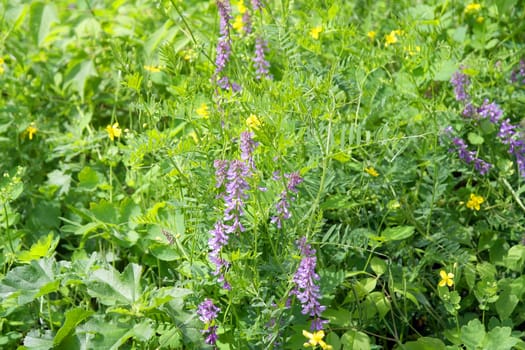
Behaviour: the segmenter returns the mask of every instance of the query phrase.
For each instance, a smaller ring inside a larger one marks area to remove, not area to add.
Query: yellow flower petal
[[[323,30],[322,26],[317,26],[313,28],[312,28],[309,33],[312,38],[317,40],[318,38],[319,40],[319,35]]]

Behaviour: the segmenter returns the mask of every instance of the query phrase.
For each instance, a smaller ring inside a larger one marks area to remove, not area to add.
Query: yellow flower
[[[3,58],[4,57],[0,57],[0,74],[3,74],[5,72],[5,68],[3,66],[4,62],[5,62]]]
[[[257,130],[262,124],[261,120],[256,116],[257,115],[252,114],[246,119],[246,125],[250,128],[248,129],[255,130],[253,129]]]
[[[28,134],[29,140],[32,140],[34,135],[37,133],[38,129],[36,127],[34,122],[31,122],[29,126],[26,128],[25,133]]]
[[[370,31],[367,33],[367,37],[372,41],[374,40],[377,34],[375,31]]]
[[[317,26],[313,28],[312,28],[309,33],[312,38],[317,40],[318,38],[319,40],[319,35],[323,30],[322,26]]]
[[[468,207],[467,208],[478,211],[480,210],[480,205],[484,202],[484,198],[482,196],[478,196],[474,194],[470,194],[469,200],[466,205]]]
[[[365,172],[374,177],[378,177],[379,175],[379,174],[375,168],[370,166],[364,169]]]
[[[303,329],[302,333],[305,337],[309,339],[308,342],[304,343],[304,347],[308,347],[312,346],[313,347],[319,345],[324,350],[331,350],[332,348],[333,347],[327,344],[322,340],[325,336],[324,331],[320,330],[313,333],[311,333]]]
[[[245,7],[244,2],[243,0],[239,0],[237,3],[237,7],[240,14],[244,14],[247,10],[246,5]]]
[[[105,128],[108,133],[109,138],[110,138],[113,142],[115,137],[119,138],[121,135],[122,131],[119,127],[119,124],[117,123],[112,124],[114,125],[109,125]]]
[[[146,70],[153,73],[159,72],[161,71],[160,67],[156,66],[145,65],[144,68]]]
[[[484,17],[482,16],[480,16],[476,18],[476,22],[481,23],[483,23],[484,19]]]
[[[438,286],[441,287],[447,285],[450,287],[454,285],[454,279],[453,281],[454,275],[453,273],[446,273],[446,271],[445,270],[441,270],[440,273],[441,280],[439,281]]]
[[[397,30],[394,30],[390,32],[390,34],[385,35],[385,46],[391,45],[397,43],[398,39],[397,38]]]
[[[416,47],[408,46],[406,47],[404,47],[404,49],[407,53],[409,56],[413,56],[420,52],[421,49],[420,46],[414,46]]]
[[[208,118],[209,116],[209,111],[208,106],[204,103],[202,103],[199,108],[197,108],[196,112],[198,116],[202,117],[203,118]]]
[[[234,22],[233,22],[232,26],[236,31],[241,32],[244,26],[243,19],[241,15],[237,15],[235,18]]]
[[[465,7],[464,11],[466,14],[470,14],[479,11],[481,8],[481,4],[476,3],[473,3],[469,4]]]

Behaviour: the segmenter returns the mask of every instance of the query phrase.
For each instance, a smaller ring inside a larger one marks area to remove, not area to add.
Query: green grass
[[[296,295],[297,269],[309,259],[320,279],[311,279],[319,290],[325,342],[335,349],[525,349],[525,244],[525,187],[519,161],[525,158],[523,110],[525,106],[525,10],[518,0],[488,0],[477,4],[464,1],[264,1],[262,11],[252,9],[252,1],[243,1],[252,18],[250,34],[230,27],[231,57],[220,73],[216,64],[220,19],[216,2],[200,0],[44,1],[0,0],[0,280],[0,349],[301,349],[316,317],[302,313],[301,299]],[[215,274],[210,241],[216,222],[233,223],[225,214],[231,178],[218,187],[217,159],[248,166],[241,222],[245,230],[231,233],[219,256],[229,263],[219,270],[232,289],[225,289]],[[257,37],[266,40],[270,79],[258,79],[253,60]],[[451,79],[456,71],[468,78],[468,101],[457,100]],[[480,174],[473,159],[465,160],[454,137],[465,140],[470,156],[492,164],[487,174]],[[199,305],[208,298],[220,309],[212,320],[199,319]],[[242,133],[250,131],[257,146],[248,160],[243,153]],[[496,122],[483,114],[484,102],[495,102],[504,115]],[[239,92],[219,88],[217,80],[224,76],[243,87]],[[505,120],[515,126],[512,138],[501,137],[501,123]],[[303,237],[316,253],[301,251],[296,242]],[[243,13],[236,0],[232,4],[232,23]],[[292,172],[304,179],[294,189],[289,183]],[[449,284],[441,285],[441,271],[454,274]],[[462,115],[467,102],[477,109],[470,117]],[[219,337],[214,345],[204,343],[211,331]],[[289,216],[279,212],[278,204],[288,205]],[[281,227],[272,218],[281,215]]]

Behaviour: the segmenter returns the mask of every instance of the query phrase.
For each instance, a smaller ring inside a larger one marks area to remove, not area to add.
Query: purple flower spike
[[[228,37],[229,35],[231,25],[230,22],[232,18],[230,1],[228,0],[218,0],[216,1],[217,5],[220,19],[220,34],[225,37]]]
[[[284,174],[284,177],[289,180],[286,185],[286,189],[281,192],[279,199],[275,206],[277,215],[276,215],[271,218],[271,222],[276,224],[279,229],[282,228],[283,219],[289,219],[292,215],[289,209],[290,207],[290,202],[295,200],[295,196],[290,196],[288,192],[291,192],[295,194],[298,192],[297,186],[303,181],[298,172],[294,172],[289,174]],[[278,172],[274,172],[274,180],[279,180]]]
[[[302,306],[302,314],[312,316],[313,320],[311,326],[311,330],[319,330],[323,329],[323,324],[328,322],[321,319],[320,317],[325,308],[326,307],[320,304],[320,289],[316,282],[320,279],[319,275],[315,272],[316,264],[316,251],[309,246],[311,245],[306,243],[306,237],[302,237],[297,243],[303,257],[295,274],[293,280],[296,286],[291,293],[296,295]]]
[[[231,161],[227,176],[228,182],[226,189],[226,194],[224,198],[226,206],[224,213],[224,218],[226,221],[233,220],[233,224],[228,229],[229,232],[243,232],[245,230],[240,221],[240,216],[244,215],[244,200],[248,198],[248,194],[246,193],[250,188],[246,180],[251,174],[249,169],[245,162],[238,160]]]
[[[483,104],[482,106],[478,108],[478,113],[480,117],[485,118],[490,118],[491,123],[497,123],[501,118],[503,114],[502,110],[495,102],[489,103],[487,99],[485,99]]]
[[[454,86],[455,96],[457,101],[465,101],[469,100],[470,97],[466,91],[466,88],[470,85],[470,81],[467,75],[458,71],[456,71],[452,76],[452,77],[450,81],[453,86]]]
[[[259,80],[263,78],[272,79],[272,77],[269,73],[269,69],[270,63],[266,60],[265,55],[266,50],[267,52],[267,42],[259,36],[256,40],[255,49],[255,56],[253,60],[255,65],[256,71],[256,78]]]
[[[207,344],[214,345],[218,339],[217,332],[218,326],[214,325],[214,323],[220,310],[210,299],[206,299],[198,306],[197,313],[201,321],[205,323],[205,328],[201,332],[206,336],[205,341]]]
[[[464,161],[468,164],[474,163],[474,167],[481,175],[485,175],[493,166],[493,165],[481,159],[476,157],[476,152],[469,150],[467,145],[463,139],[456,137],[451,141],[456,147],[458,154],[459,158]]]
[[[510,79],[512,83],[516,83],[525,84],[525,60],[521,59],[523,60],[520,60],[519,67],[512,72],[511,75]]]
[[[215,160],[214,162],[214,166],[216,170],[215,174],[216,180],[216,187],[219,188],[224,184],[227,175],[227,171],[228,167],[229,164],[227,160]]]
[[[263,6],[261,0],[252,0],[251,2],[253,10],[262,10]]]
[[[258,142],[254,141],[253,136],[255,135],[251,132],[246,132],[241,132],[240,141],[241,159],[247,161],[252,168],[256,167],[255,166],[253,160],[252,155],[255,149],[258,145]]]

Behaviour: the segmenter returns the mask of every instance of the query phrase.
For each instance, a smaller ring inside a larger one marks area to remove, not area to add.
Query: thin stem
[[[9,228],[8,215],[7,208],[7,204],[5,201],[3,207],[4,211],[5,223],[6,231],[8,238],[8,243],[11,251],[13,255],[15,254],[14,247],[13,247],[11,234]]]

